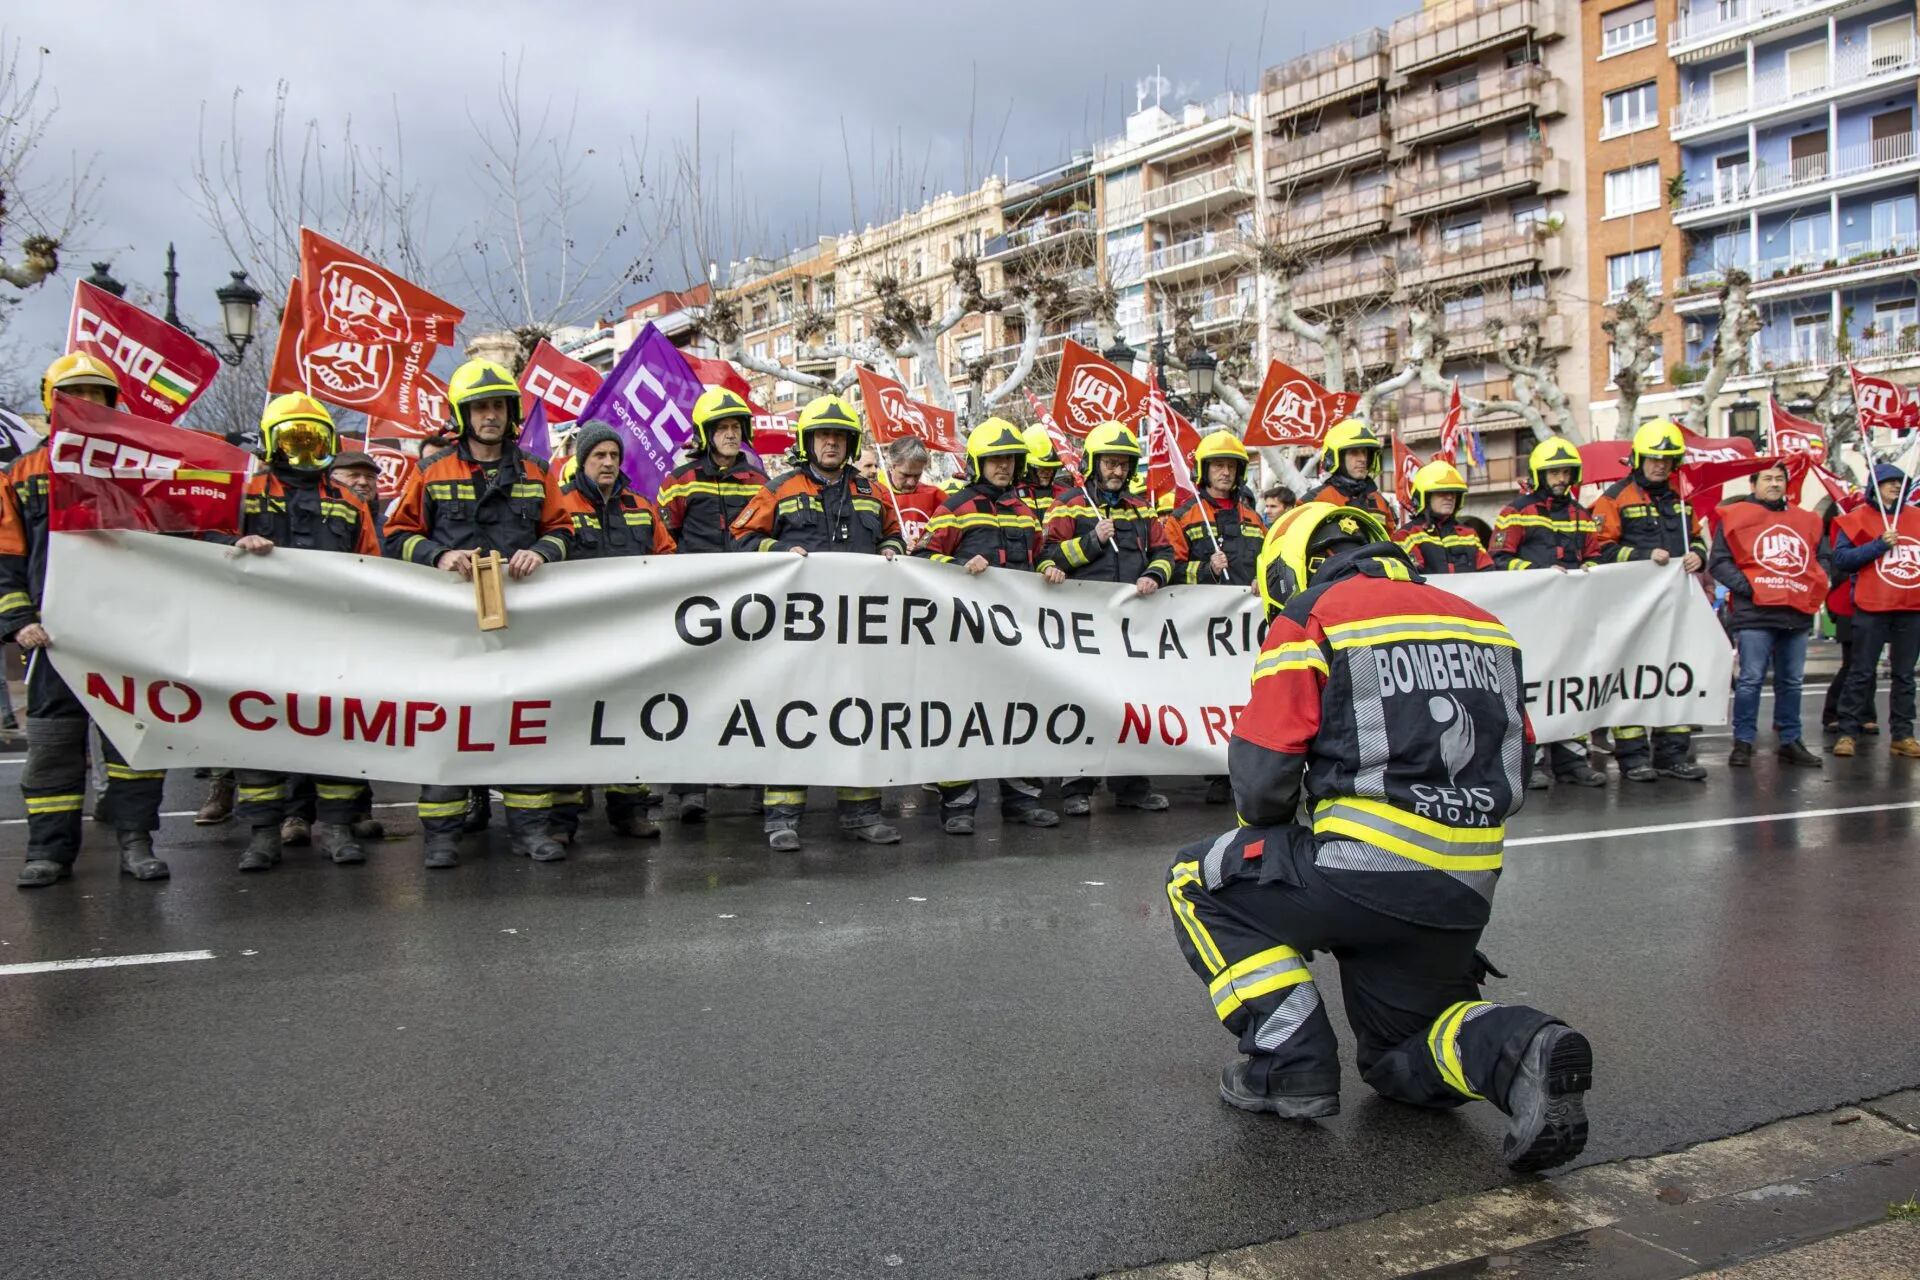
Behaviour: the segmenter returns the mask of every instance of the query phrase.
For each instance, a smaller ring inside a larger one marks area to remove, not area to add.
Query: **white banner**
[[[860,556],[742,555],[646,558],[549,566],[508,588],[509,628],[478,631],[471,587],[448,574],[392,561],[281,550],[260,558],[192,540],[139,533],[55,534],[45,617],[56,667],[135,768],[241,765],[292,772],[438,783],[772,782],[799,785],[899,785],[959,777],[1222,773],[1233,720],[1244,701],[1262,626],[1259,603],[1246,589],[1183,586],[1140,599],[1130,586],[1043,582],[1038,576]],[[1521,640],[1529,706],[1541,741],[1607,724],[1724,723],[1731,670],[1729,647],[1698,587],[1678,571],[1629,564],[1580,573],[1481,574],[1444,583],[1499,615]]]

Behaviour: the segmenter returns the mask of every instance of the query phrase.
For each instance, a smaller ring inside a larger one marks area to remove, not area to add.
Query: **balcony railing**
[[[1399,19],[1393,25],[1390,48],[1395,72],[1404,74],[1412,69],[1530,31],[1542,36],[1559,35],[1555,22],[1557,10],[1552,0],[1442,0]]]
[[[1709,91],[1684,100],[1672,110],[1671,127],[1676,131],[1705,127],[1720,121],[1742,118],[1752,112],[1769,112],[1833,90],[1843,90],[1885,77],[1898,78],[1912,75],[1920,66],[1920,46],[1910,34],[1895,44],[1883,44],[1878,50],[1862,45],[1847,46],[1836,53],[1833,77],[1827,80],[1823,66],[1821,82],[1793,84],[1784,65],[1756,77],[1745,97],[1735,102],[1730,95],[1719,98]]]
[[[1174,118],[1171,125],[1150,137],[1131,137],[1124,134],[1102,140],[1095,146],[1095,160],[1099,161],[1147,146],[1169,134],[1201,122],[1234,118],[1250,118],[1251,112],[1247,95],[1228,91],[1202,104],[1187,103],[1183,108],[1169,113]],[[1188,119],[1189,114],[1198,118],[1192,121]]]
[[[1470,305],[1450,307],[1444,313],[1442,327],[1451,348],[1457,351],[1474,347],[1497,345],[1500,339],[1489,331],[1489,324],[1496,322],[1503,326],[1533,320],[1544,320],[1552,310],[1546,298],[1530,296],[1496,296],[1482,299]]]
[[[1400,284],[1416,286],[1504,266],[1516,267],[1543,261],[1548,255],[1549,241],[1533,223],[1504,224],[1492,229],[1405,243],[1397,251]]]
[[[1252,181],[1251,169],[1228,165],[1190,176],[1167,185],[1146,190],[1141,199],[1141,210],[1148,215],[1217,194],[1235,194],[1252,195]]]
[[[1464,125],[1535,102],[1550,78],[1539,65],[1526,65],[1479,77],[1437,92],[1404,92],[1392,105],[1392,122],[1396,140],[1401,141]]]
[[[1217,256],[1243,253],[1247,247],[1245,238],[1238,231],[1206,232],[1208,233],[1171,244],[1148,254],[1146,260],[1146,271],[1150,274],[1172,270]]]
[[[1669,46],[1717,38],[1728,38],[1746,28],[1789,18],[1804,10],[1831,6],[1835,0],[1692,0],[1688,9],[1670,25]]]
[[[1366,62],[1381,55],[1386,50],[1387,34],[1383,29],[1373,28],[1336,44],[1304,54],[1268,68],[1262,77],[1262,89],[1270,92],[1300,84],[1325,74]]]
[[[1091,232],[1096,229],[1093,212],[1089,210],[1075,210],[1035,221],[992,238],[985,245],[982,256],[988,259],[1004,254],[1031,247],[1058,237],[1080,232]]]
[[[1541,143],[1526,143],[1448,164],[1404,171],[1398,179],[1396,205],[1401,216],[1412,215],[1462,199],[1477,198],[1508,187],[1540,182],[1550,155]]]
[[[1394,204],[1392,188],[1384,184],[1364,190],[1346,192],[1320,201],[1287,204],[1272,218],[1274,236],[1288,244],[1301,245],[1356,234],[1386,222],[1392,216]]]
[[[1256,315],[1256,304],[1253,295],[1233,292],[1202,298],[1175,298],[1154,312],[1150,322],[1162,332],[1171,333],[1176,326],[1176,313],[1183,308],[1190,308],[1190,324],[1196,329],[1251,320]]]
[[[1717,171],[1708,189],[1687,195],[1676,211],[1683,214],[1718,207],[1729,207],[1789,190],[1864,176],[1916,160],[1915,135],[1909,131],[1843,147],[1836,151],[1798,157],[1784,165],[1740,165]]]
[[[1439,435],[1449,406],[1451,392],[1418,387],[1402,393],[1396,402],[1397,417],[1404,437],[1412,442]],[[1510,378],[1499,378],[1473,384],[1462,383],[1460,388],[1463,398],[1485,401],[1513,399],[1513,388]]]
[[[1294,281],[1293,298],[1302,307],[1315,307],[1346,299],[1387,292],[1393,281],[1390,259],[1383,254],[1358,261],[1324,261],[1302,274]]]
[[[1897,267],[1920,251],[1920,237],[1913,232],[1899,232],[1883,238],[1871,246],[1857,246],[1836,251],[1821,249],[1739,264],[1755,284],[1764,284],[1784,279],[1804,277],[1815,279],[1833,272],[1857,271],[1883,265]],[[1717,291],[1725,282],[1727,267],[1719,266],[1688,273],[1676,282],[1676,300]]]
[[[1910,325],[1890,332],[1877,333],[1871,339],[1856,335],[1843,340],[1826,331],[1812,337],[1798,338],[1783,346],[1766,346],[1757,338],[1750,356],[1750,368],[1755,374],[1805,368],[1824,368],[1844,361],[1850,363],[1889,359],[1910,359],[1920,355],[1920,326]]]
[[[1267,149],[1269,178],[1276,181],[1292,178],[1332,163],[1343,163],[1386,147],[1388,140],[1385,114],[1377,112],[1371,115],[1344,121],[1310,132],[1277,138]]]

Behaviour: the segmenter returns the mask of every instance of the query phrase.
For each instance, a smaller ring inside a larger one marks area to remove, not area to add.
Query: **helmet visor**
[[[333,433],[320,424],[309,421],[295,421],[283,425],[274,432],[273,449],[292,466],[302,469],[317,469],[331,462],[334,449]]]

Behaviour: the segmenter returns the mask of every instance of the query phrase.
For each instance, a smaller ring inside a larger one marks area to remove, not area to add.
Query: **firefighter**
[[[1564,572],[1590,567],[1598,559],[1597,523],[1576,498],[1584,468],[1579,450],[1565,438],[1554,436],[1535,445],[1529,456],[1529,489],[1496,516],[1491,549],[1494,568],[1505,570],[1555,569]],[[1585,735],[1570,741],[1549,743],[1540,748],[1529,786],[1545,790],[1557,782],[1593,787],[1605,785],[1605,775],[1590,765]]]
[[[1377,482],[1382,466],[1384,447],[1379,437],[1365,421],[1349,418],[1329,428],[1323,440],[1321,455],[1322,470],[1329,480],[1309,500],[1360,507],[1372,513],[1391,530],[1396,518]]]
[[[1030,451],[1028,442],[1011,422],[992,416],[970,431],[965,442],[969,483],[945,500],[929,521],[927,541],[915,554],[938,562],[958,564],[975,576],[993,567],[1028,572],[1034,570],[1043,542],[1042,526],[1023,497],[1024,471]],[[1059,815],[1039,804],[1043,784],[1039,778],[999,780],[1002,818],[1042,829],[1058,825]],[[944,831],[953,835],[973,835],[980,788],[975,781],[944,781],[939,783]]]
[[[1338,1114],[1340,1073],[1334,1029],[1307,965],[1316,950],[1335,956],[1361,1076],[1374,1090],[1398,1101],[1437,1109],[1485,1099],[1508,1114],[1505,1161],[1522,1171],[1550,1168],[1578,1156],[1588,1134],[1582,1094],[1591,1084],[1592,1053],[1585,1037],[1539,1009],[1481,1000],[1481,981],[1498,971],[1476,950],[1501,869],[1505,823],[1523,804],[1527,753],[1519,646],[1493,615],[1424,581],[1381,523],[1364,511],[1308,502],[1282,518],[1266,540],[1258,583],[1272,619],[1228,753],[1240,828],[1183,850],[1167,883],[1177,944],[1246,1057],[1222,1070],[1219,1096],[1232,1107],[1298,1120]],[[1310,822],[1294,821],[1304,799]]]
[[[471,580],[474,554],[492,551],[507,558],[507,574],[516,579],[527,577],[549,562],[565,559],[569,522],[540,462],[518,450],[520,391],[510,374],[496,363],[475,359],[460,365],[448,380],[448,404],[455,446],[415,472],[387,520],[386,551],[392,557],[449,571]],[[422,787],[418,811],[425,831],[425,864],[436,869],[457,866],[461,831],[485,830],[489,815],[485,789],[469,815],[467,787],[428,785]],[[543,862],[564,858],[567,850],[548,833],[551,793],[546,787],[502,786],[513,852]]]
[[[1894,757],[1920,759],[1920,741],[1915,738],[1915,671],[1920,652],[1920,500],[1920,493],[1899,468],[1883,463],[1873,467],[1871,499],[1836,521],[1833,558],[1835,572],[1851,576],[1853,584],[1852,664],[1839,706],[1839,736],[1831,749],[1836,757],[1854,756],[1859,738],[1874,718],[1876,674],[1883,646],[1889,662],[1889,751]]]
[[[1670,421],[1656,420],[1639,426],[1632,439],[1632,472],[1608,488],[1594,504],[1593,513],[1598,529],[1599,559],[1603,564],[1648,561],[1663,566],[1677,561],[1684,573],[1695,574],[1704,568],[1707,548],[1695,535],[1693,518],[1686,502],[1673,488],[1670,479],[1686,453],[1682,430]],[[1691,726],[1624,726],[1613,729],[1615,759],[1624,777],[1637,782],[1653,782],[1661,775],[1694,782],[1706,781],[1707,771],[1691,759]]]
[[[1166,535],[1175,556],[1175,579],[1190,584],[1234,585],[1250,589],[1266,529],[1265,522],[1243,494],[1244,479],[1251,459],[1244,444],[1229,431],[1213,431],[1202,438],[1189,461],[1200,493],[1176,509],[1166,522]]]
[[[202,537],[256,555],[267,555],[277,547],[381,556],[374,517],[357,495],[327,475],[338,451],[339,437],[329,413],[319,402],[302,393],[290,393],[268,402],[259,427],[267,466],[248,483],[239,535],[206,534]],[[241,872],[267,871],[279,863],[285,843],[283,827],[294,799],[295,777],[283,772],[237,768],[235,815],[250,828],[250,840],[237,865]],[[315,809],[310,839],[336,865],[358,865],[367,857],[352,828],[361,817],[368,787],[364,780],[339,777],[311,778]]]
[[[23,888],[50,886],[69,875],[79,851],[88,777],[88,715],[44,652],[55,642],[39,621],[47,573],[50,490],[49,452],[44,445],[18,458],[0,479],[0,640],[12,640],[26,653],[27,751],[20,783],[27,816],[27,852],[16,882]],[[144,882],[168,878],[169,868],[153,852],[152,835],[157,829],[165,771],[132,769],[112,742],[103,738],[108,784],[96,818],[116,831],[122,872]],[[113,409],[118,404],[119,384],[112,368],[92,355],[72,352],[53,361],[42,378],[42,401],[50,420],[57,391]]]
[[[667,532],[675,539],[678,554],[718,553],[733,550],[732,523],[767,482],[767,476],[745,451],[753,445],[752,410],[741,396],[726,387],[710,386],[697,399],[692,415],[694,428],[685,462],[668,480],[659,493],[659,507]],[[679,783],[670,788],[678,801],[678,818],[684,823],[704,823],[710,808],[705,784]]]
[[[1393,534],[1393,540],[1408,549],[1410,557],[1424,574],[1449,574],[1481,571],[1493,568],[1493,559],[1473,531],[1458,520],[1459,507],[1467,491],[1467,483],[1455,467],[1444,460],[1435,460],[1419,468],[1411,483],[1414,515]]]
[[[1073,579],[1132,584],[1139,595],[1150,595],[1173,578],[1173,557],[1161,515],[1149,500],[1128,491],[1142,458],[1139,442],[1133,431],[1120,422],[1110,421],[1094,426],[1083,445],[1087,484],[1079,494],[1061,493],[1050,511],[1040,569],[1049,584]],[[1118,806],[1153,812],[1167,809],[1167,797],[1152,790],[1149,779],[1141,775],[1106,779]],[[1099,778],[1075,777],[1064,782],[1062,812],[1069,816],[1088,816]]]
[[[630,488],[622,469],[624,447],[618,434],[601,422],[591,421],[579,425],[572,437],[574,467],[560,494],[561,508],[569,520],[568,559],[573,561],[674,554],[677,547],[653,501]],[[657,838],[661,832],[646,816],[651,790],[644,783],[618,783],[604,787],[609,824],[616,833],[633,838]],[[581,813],[591,799],[587,788],[557,788],[552,794],[550,833],[564,845],[575,841]]]
[[[1024,437],[1028,446],[1025,477],[1020,487],[1021,496],[1044,530],[1053,506],[1060,496],[1062,486],[1067,485],[1067,477],[1052,434],[1044,423],[1035,423],[1025,428]]]
[[[898,520],[892,508],[850,464],[862,438],[861,426],[851,404],[831,394],[817,397],[802,410],[796,426],[795,469],[769,481],[750,501],[732,527],[738,548],[758,552],[879,554],[890,560],[905,550]],[[877,788],[837,788],[840,821],[844,831],[870,844],[893,844],[900,840],[898,831],[881,820],[881,795]],[[773,850],[792,851],[800,848],[799,823],[807,801],[804,787],[770,786],[763,793],[764,827]]]

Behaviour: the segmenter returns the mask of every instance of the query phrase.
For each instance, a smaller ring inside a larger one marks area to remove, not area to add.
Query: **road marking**
[[[170,963],[214,959],[216,954],[210,950],[197,950],[89,958],[0,965],[0,976],[19,975],[58,971],[106,968]]]
[[[1766,823],[1784,820],[1800,820],[1883,812],[1920,809],[1920,800],[1881,804],[1752,815],[1696,821],[1517,838],[1504,841],[1505,847],[1543,845]]]
[[[377,803],[370,807],[375,810],[392,809],[415,809],[415,802]],[[197,810],[181,810],[177,811],[164,811],[158,815],[161,819],[197,816]],[[0,819],[0,825],[23,825],[28,821],[25,817],[20,818]],[[223,826],[227,823],[220,823],[213,826]],[[89,815],[87,821],[94,821]]]

